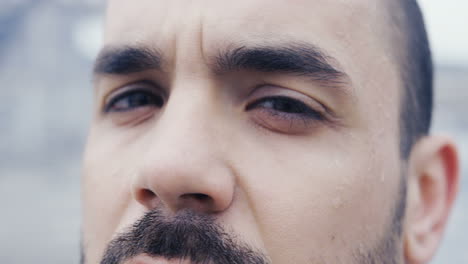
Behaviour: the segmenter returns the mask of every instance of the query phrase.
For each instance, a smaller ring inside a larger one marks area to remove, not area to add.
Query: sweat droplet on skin
[[[366,253],[366,250],[363,244],[361,243],[358,244],[358,249],[359,253],[363,255],[364,254]]]
[[[334,165],[337,167],[341,167],[341,163],[338,159],[334,159]]]
[[[337,209],[342,207],[343,205],[343,199],[342,201],[341,197],[335,197],[332,202],[334,208]]]

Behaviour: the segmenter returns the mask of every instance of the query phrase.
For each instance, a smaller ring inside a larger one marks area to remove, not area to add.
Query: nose
[[[135,200],[150,210],[163,206],[175,213],[183,209],[189,209],[206,214],[218,213],[228,209],[233,200],[235,187],[234,173],[217,148],[219,146],[213,136],[212,126],[196,118],[176,118],[185,115],[176,112],[171,118],[167,116],[159,121],[157,126],[151,137],[151,143],[144,147],[148,150],[142,159],[141,169],[136,174],[132,190]]]
[[[215,160],[211,165],[209,162],[196,162],[200,158],[195,154],[185,153],[188,155],[170,156],[154,161],[154,165],[142,172],[135,184],[133,193],[135,200],[150,210],[163,206],[173,212],[176,212],[183,209],[189,209],[206,214],[222,212],[228,208],[233,200],[234,190],[234,182],[228,169],[218,165]]]

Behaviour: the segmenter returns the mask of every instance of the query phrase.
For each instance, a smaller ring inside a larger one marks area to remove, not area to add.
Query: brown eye
[[[161,108],[164,103],[164,99],[160,96],[148,91],[142,90],[132,90],[116,96],[112,98],[105,108],[105,112],[122,112],[131,111],[143,107],[154,107]]]
[[[326,121],[325,115],[316,110],[299,100],[284,96],[274,96],[272,97],[264,97],[252,103],[246,107],[246,110],[252,112],[251,115],[255,123],[269,130],[281,133],[292,134],[300,134],[309,132],[311,128],[315,127],[322,122]]]
[[[317,111],[314,110],[302,102],[301,101],[284,96],[276,96],[272,97],[268,97],[260,99],[246,107],[246,110],[251,110],[257,108],[262,108],[273,112],[277,112],[277,114],[285,115],[290,115],[289,119],[295,116],[301,118],[301,119],[305,118],[319,120],[323,120],[323,115]]]

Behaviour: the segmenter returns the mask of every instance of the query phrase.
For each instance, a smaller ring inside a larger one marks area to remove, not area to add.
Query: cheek
[[[372,241],[376,241],[383,236],[390,218],[399,177],[398,170],[394,168],[395,162],[388,162],[382,157],[378,157],[374,151],[374,156],[370,156],[371,150],[360,141],[347,140],[329,140],[323,141],[308,139],[309,143],[303,142],[294,146],[290,140],[284,147],[280,141],[254,147],[243,153],[250,153],[256,158],[242,163],[242,187],[250,198],[263,238],[265,246],[272,259],[279,263],[309,263],[311,257],[337,257],[345,259],[355,252],[357,245],[372,246]],[[382,177],[385,173],[389,174],[383,182]],[[264,144],[258,139],[256,144]]]
[[[119,154],[119,147],[111,140],[96,140],[91,136],[83,159],[82,182],[83,228],[86,254],[88,259],[97,261],[115,232],[133,220],[125,220],[130,216],[139,216],[141,208],[134,208],[135,204],[131,202],[131,181],[134,174],[132,162],[131,155],[127,155]]]

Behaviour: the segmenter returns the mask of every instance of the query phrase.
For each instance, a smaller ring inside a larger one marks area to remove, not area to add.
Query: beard
[[[125,232],[119,235],[110,242],[100,263],[105,264],[121,264],[128,260],[139,255],[147,255],[151,257],[185,261],[195,264],[272,264],[265,254],[242,242],[233,235],[225,231],[215,220],[212,216],[195,212],[191,210],[183,210],[172,216],[167,216],[160,208],[148,212]],[[404,218],[406,206],[406,185],[403,180],[400,184],[399,192],[393,210],[393,217],[383,230],[383,237],[365,250],[356,247],[355,243],[349,241],[352,251],[349,258],[341,260],[337,263],[376,264],[397,264],[405,262],[402,252],[402,222]],[[313,259],[310,263],[327,263],[324,258],[318,257],[315,262]],[[82,252],[81,263],[84,263],[85,256]]]
[[[185,260],[195,264],[229,264],[235,263],[238,264],[268,264],[266,257],[259,251],[257,251],[247,245],[235,241],[235,237],[224,231],[210,216],[196,213],[190,210],[184,210],[171,217],[166,216],[161,210],[157,209],[147,213],[127,231],[111,241],[100,264],[119,264],[136,256],[144,254],[153,257],[162,257],[169,260],[176,259]]]

